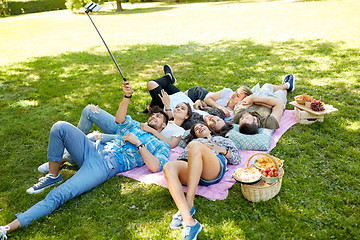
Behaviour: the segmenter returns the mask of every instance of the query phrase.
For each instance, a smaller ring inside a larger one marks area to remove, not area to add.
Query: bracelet
[[[171,109],[165,109],[165,111],[171,111]]]
[[[226,156],[228,153],[229,151],[226,147],[226,153],[222,155]]]
[[[136,147],[138,148],[136,149],[141,150],[139,149],[146,146],[142,143]]]
[[[132,94],[129,96],[124,95],[125,98],[131,98],[132,96]]]

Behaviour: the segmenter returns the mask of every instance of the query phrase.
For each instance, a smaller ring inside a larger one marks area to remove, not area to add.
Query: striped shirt
[[[161,171],[163,166],[169,159],[170,148],[168,144],[160,140],[156,137],[150,133],[144,131],[140,129],[140,123],[134,120],[129,116],[127,114],[126,119],[122,124],[118,124],[118,129],[116,134],[119,135],[117,138],[106,144],[111,150],[120,163],[120,165],[124,165],[124,171],[130,170],[136,167],[140,167],[145,163],[137,147],[129,142],[124,143],[123,138],[128,134],[132,134],[136,136],[155,157],[159,159],[160,163],[160,167],[159,171]]]

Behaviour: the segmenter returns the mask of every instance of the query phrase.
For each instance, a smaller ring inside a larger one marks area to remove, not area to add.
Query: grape
[[[313,100],[315,101],[311,102],[311,109],[315,111],[322,111],[326,109],[323,107],[323,103],[319,100]]]

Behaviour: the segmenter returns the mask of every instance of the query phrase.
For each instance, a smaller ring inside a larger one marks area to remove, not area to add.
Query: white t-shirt
[[[183,136],[183,135],[185,131],[183,128],[175,124],[176,123],[169,122],[167,125],[160,133],[164,135],[164,136],[170,140],[172,137],[176,137]]]
[[[223,88],[221,91],[221,98],[216,101],[215,102],[221,106],[224,107],[226,107],[228,103],[233,92],[231,89],[227,88]],[[229,111],[230,115],[230,117],[225,117],[225,121],[232,121],[234,114],[233,110],[227,109]]]
[[[194,103],[186,94],[182,92],[178,92],[171,95],[169,95],[170,101],[170,107],[173,112],[175,108],[178,104],[179,104],[184,102],[189,104],[193,111],[193,107]]]

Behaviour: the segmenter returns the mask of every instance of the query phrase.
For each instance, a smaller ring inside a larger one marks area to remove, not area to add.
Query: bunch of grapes
[[[322,102],[319,100],[313,100],[315,101],[311,102],[311,109],[315,111],[321,111],[325,110],[325,109]]]

